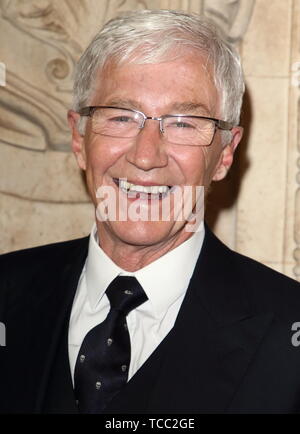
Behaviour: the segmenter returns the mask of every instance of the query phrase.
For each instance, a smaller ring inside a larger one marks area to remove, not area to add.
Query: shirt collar
[[[96,224],[93,225],[89,242],[89,247],[86,265],[86,280],[88,297],[91,307],[94,309],[103,296],[108,286],[115,277],[119,275],[128,275],[135,276],[143,288],[148,298],[149,303],[148,307],[151,311],[152,315],[158,318],[162,317],[168,308],[181,296],[185,294],[203,244],[204,234],[204,223],[202,222],[197,231],[186,241],[148,265],[137,271],[132,273],[124,270],[118,266],[109,258],[98,244],[97,229]]]

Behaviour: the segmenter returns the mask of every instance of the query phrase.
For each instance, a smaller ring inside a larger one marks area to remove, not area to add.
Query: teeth
[[[148,186],[136,185],[128,182],[122,179],[119,179],[119,186],[123,191],[128,192],[128,191],[133,192],[137,192],[151,194],[164,194],[168,192],[170,187],[166,186]]]

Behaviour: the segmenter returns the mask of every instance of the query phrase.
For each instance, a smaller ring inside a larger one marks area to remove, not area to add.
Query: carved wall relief
[[[295,139],[295,147],[297,148],[296,161],[294,159],[294,164],[296,164],[296,175],[294,180],[295,184],[294,222],[294,237],[295,247],[293,251],[293,256],[296,263],[293,269],[293,273],[297,280],[300,281],[300,23],[299,19],[300,15],[300,2],[296,1],[293,5],[293,14],[294,26],[293,24],[291,59],[291,86],[290,91],[293,104],[292,114],[294,119],[296,116],[296,123],[294,124],[292,119],[290,119],[292,135]]]
[[[224,31],[230,41],[235,42],[242,38],[246,31],[253,12],[254,4],[254,0],[204,0],[203,4],[204,14],[216,22]]]
[[[294,257],[296,261],[296,264],[294,268],[294,273],[297,279],[300,281],[300,98],[299,96],[298,104],[298,108],[297,131],[297,140],[299,156],[297,163],[298,171],[296,180],[298,185],[295,196],[295,211],[294,232],[294,238],[296,243],[296,247],[294,251]],[[298,87],[300,90],[300,82]]]
[[[80,14],[86,12],[86,3],[79,0],[66,1],[48,0],[36,1],[6,0],[0,4],[1,18],[16,28],[14,45],[18,43],[29,45],[34,40],[39,42],[41,59],[41,67],[39,71],[33,71],[32,75],[25,78],[10,68],[8,72],[7,86],[2,94],[1,103],[6,112],[6,119],[2,119],[0,126],[2,141],[15,146],[21,146],[34,151],[40,151],[48,149],[63,151],[69,150],[69,133],[65,120],[65,114],[69,104],[72,87],[72,78],[75,63],[83,49],[73,36],[76,32]],[[37,73],[45,75],[49,83],[49,89],[45,90],[39,84]],[[16,127],[16,135],[11,134],[13,125],[22,125],[21,129]]]

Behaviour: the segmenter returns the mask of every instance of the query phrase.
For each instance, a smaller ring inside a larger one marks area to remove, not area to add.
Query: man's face
[[[178,145],[166,142],[164,136],[159,129],[159,121],[147,120],[144,127],[135,138],[126,139],[99,135],[91,131],[91,120],[88,121],[86,132],[83,138],[77,133],[74,120],[76,116],[72,111],[68,116],[73,129],[73,149],[80,167],[86,171],[88,187],[95,206],[99,203],[96,193],[100,186],[112,186],[117,196],[122,195],[129,207],[138,199],[130,198],[119,188],[117,180],[123,178],[136,185],[180,186],[181,190],[184,186],[192,186],[194,206],[196,197],[196,186],[204,186],[206,191],[213,179],[217,180],[223,178],[231,164],[233,152],[240,138],[240,130],[233,130],[233,142],[224,148],[222,144],[220,131],[216,132],[213,143],[207,147]],[[179,113],[220,118],[220,102],[218,92],[213,82],[212,71],[205,58],[192,52],[173,61],[154,64],[138,64],[130,63],[118,66],[111,64],[98,77],[90,105],[114,106],[142,111],[147,116],[158,117],[162,115]],[[160,249],[169,244],[178,245],[191,235],[185,231],[186,221],[172,218],[166,221],[107,221],[97,222],[101,246],[109,245],[111,249],[119,245],[154,247]],[[161,206],[163,198],[151,202],[147,199],[139,201],[140,206],[148,209],[152,206]],[[168,201],[174,208],[174,199]],[[170,214],[174,217],[173,208]]]

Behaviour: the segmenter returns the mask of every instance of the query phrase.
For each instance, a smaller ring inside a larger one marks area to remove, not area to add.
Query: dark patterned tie
[[[104,322],[96,326],[87,333],[82,344],[76,361],[74,377],[76,399],[78,400],[79,413],[102,413],[108,403],[119,391],[126,384],[128,377],[128,372],[130,361],[130,339],[126,321],[126,317],[128,313],[146,301],[147,297],[143,289],[135,277],[128,276],[119,276],[114,279],[107,289],[106,293],[109,299],[111,307],[110,311]]]

